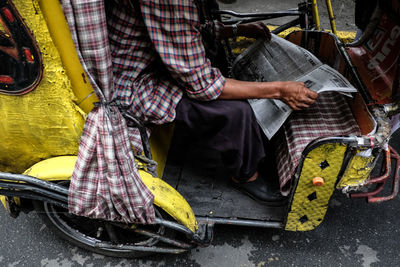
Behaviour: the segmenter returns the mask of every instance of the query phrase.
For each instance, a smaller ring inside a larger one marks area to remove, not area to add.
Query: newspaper
[[[270,41],[258,40],[242,53],[234,62],[232,71],[235,78],[239,80],[250,81],[300,81],[305,83],[306,87],[318,93],[326,91],[337,91],[351,97],[351,93],[358,91],[342,75],[328,65],[324,64],[310,52],[286,40],[273,34]],[[250,104],[260,125],[269,140],[272,138],[292,112],[291,108],[282,101],[275,99],[248,99]]]

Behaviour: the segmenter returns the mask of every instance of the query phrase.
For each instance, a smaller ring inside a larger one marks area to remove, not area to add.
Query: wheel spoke
[[[120,242],[119,241],[113,225],[109,223],[105,223],[105,226],[106,230],[111,242],[116,243]]]

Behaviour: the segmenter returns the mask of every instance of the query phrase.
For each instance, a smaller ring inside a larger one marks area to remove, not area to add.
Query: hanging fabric
[[[100,101],[88,115],[81,138],[77,162],[71,180],[68,202],[70,212],[77,215],[114,221],[129,223],[137,222],[144,223],[154,223],[155,218],[153,204],[153,196],[140,178],[129,138],[128,128],[125,120],[118,108],[113,102],[114,87],[111,55],[108,41],[107,26],[104,4],[104,0],[62,0],[62,5],[79,58],[84,69],[96,94]]]

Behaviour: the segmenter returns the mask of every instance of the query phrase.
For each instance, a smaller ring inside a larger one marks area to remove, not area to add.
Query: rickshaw
[[[399,154],[387,144],[391,135],[390,118],[399,112],[398,77],[399,29],[397,17],[400,5],[398,1],[379,1],[360,38],[351,43],[343,43],[350,38],[336,31],[332,11],[329,5],[333,34],[320,30],[316,1],[303,2],[295,9],[282,12],[242,14],[226,10],[213,10],[212,17],[226,24],[250,22],[285,16],[295,16],[294,20],[276,28],[272,31],[309,50],[324,62],[339,70],[358,90],[353,99],[348,100],[352,115],[362,134],[357,136],[324,136],[311,141],[303,150],[292,181],[288,203],[278,207],[260,204],[230,188],[224,180],[193,178],[193,174],[182,173],[180,166],[170,159],[173,151],[181,148],[172,137],[174,130],[172,125],[163,125],[153,130],[149,140],[141,123],[128,116],[127,120],[140,130],[144,149],[143,155],[137,157],[141,179],[153,194],[156,218],[154,225],[130,224],[79,217],[68,212],[68,184],[74,169],[80,136],[87,114],[98,100],[78,59],[63,12],[57,0],[14,1],[0,0],[0,105],[3,115],[1,120],[0,193],[2,203],[10,215],[16,218],[20,212],[37,211],[47,225],[63,238],[80,247],[105,255],[120,257],[137,257],[153,253],[182,253],[198,246],[206,246],[211,243],[216,223],[253,227],[283,229],[289,231],[310,231],[323,222],[333,192],[338,190],[352,198],[364,198],[370,203],[378,203],[396,198],[399,187]],[[225,48],[230,59],[242,51],[240,40],[225,40]],[[383,196],[379,193],[386,187],[392,188],[389,195]],[[379,177],[370,177],[374,168],[378,169]]]

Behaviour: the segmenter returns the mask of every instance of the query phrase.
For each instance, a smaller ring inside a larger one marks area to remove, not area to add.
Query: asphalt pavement
[[[79,249],[56,237],[42,222],[35,213],[22,214],[16,219],[11,218],[4,209],[0,209],[1,226],[0,231],[1,242],[0,249],[0,267],[23,266],[67,267],[72,266],[111,266],[115,267],[132,266],[213,266],[217,267],[288,266],[400,266],[399,250],[400,238],[399,228],[397,224],[400,220],[400,198],[379,205],[366,203],[362,200],[349,200],[339,193],[332,202],[324,222],[315,230],[308,232],[286,232],[282,230],[225,226],[221,225],[216,227],[214,239],[211,246],[204,248],[197,248],[187,253],[179,255],[157,255],[142,259],[123,259],[106,257]]]

